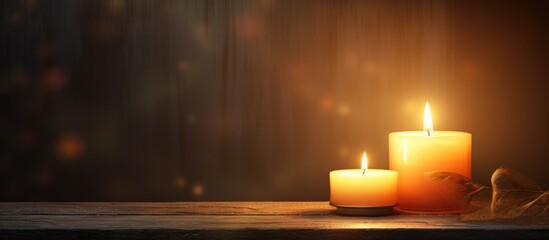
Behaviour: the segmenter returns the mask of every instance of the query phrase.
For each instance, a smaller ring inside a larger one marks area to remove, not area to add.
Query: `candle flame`
[[[368,169],[367,157],[365,152],[364,152],[362,157],[362,161],[361,165],[362,173],[364,174]]]
[[[433,135],[434,128],[433,127],[432,116],[430,106],[428,102],[427,101],[425,106],[424,113],[424,130],[426,135],[429,136]]]

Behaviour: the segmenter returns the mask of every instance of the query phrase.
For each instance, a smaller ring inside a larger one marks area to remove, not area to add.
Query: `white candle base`
[[[340,215],[349,216],[384,216],[391,215],[395,214],[393,208],[397,205],[383,206],[377,206],[373,207],[365,206],[355,206],[337,205],[330,203],[331,206],[336,207],[336,211],[335,212]]]

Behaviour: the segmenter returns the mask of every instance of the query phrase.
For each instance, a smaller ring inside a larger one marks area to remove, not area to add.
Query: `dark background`
[[[70,1],[8,0],[0,3],[0,201],[168,201],[221,200],[328,200],[328,171],[338,169],[359,167],[361,151],[367,150],[372,168],[388,168],[388,132],[403,130],[421,130],[424,102],[430,100],[435,130],[461,130],[473,133],[472,179],[488,185],[492,171],[501,166],[523,172],[548,189],[549,109],[549,31],[546,1],[181,1],[138,1],[110,0]]]

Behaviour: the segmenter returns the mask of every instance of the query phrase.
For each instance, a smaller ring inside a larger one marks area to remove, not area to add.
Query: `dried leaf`
[[[460,215],[462,221],[476,221],[485,222],[489,221],[504,222],[508,222],[522,224],[549,224],[549,191],[543,191],[537,183],[529,178],[517,172],[502,168],[498,168],[493,174],[491,180],[492,188],[476,183],[466,177],[454,172],[432,172],[426,173],[431,179],[448,185],[448,189],[454,192],[456,197],[460,197],[468,202],[468,209]]]
[[[547,211],[549,198],[548,192],[544,191],[533,181],[527,177],[517,172],[501,168],[496,170],[492,176],[493,195],[490,209],[496,219],[525,220],[528,218],[549,218],[549,211]]]

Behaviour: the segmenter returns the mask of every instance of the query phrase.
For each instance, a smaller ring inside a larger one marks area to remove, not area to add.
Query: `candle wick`
[[[431,132],[432,131],[428,130],[427,131],[428,136],[431,136]]]
[[[362,174],[365,174],[366,168],[364,168],[362,172]]]

